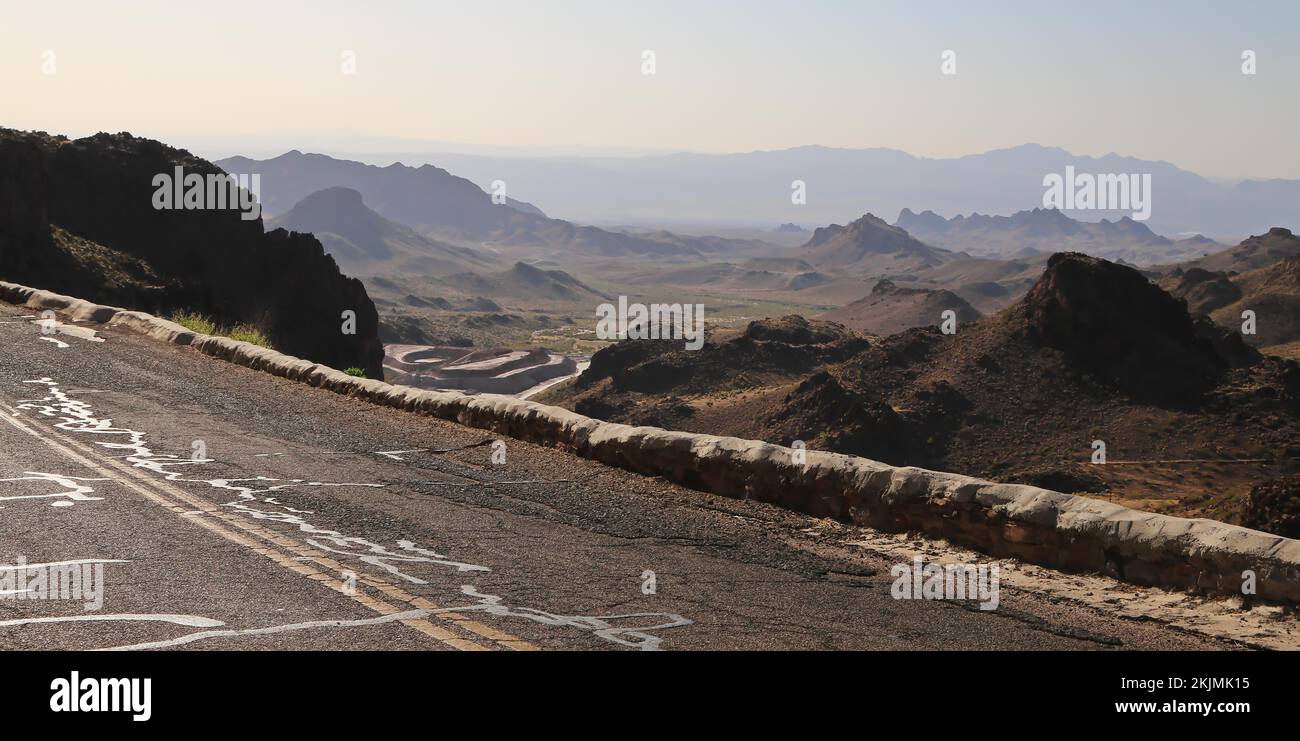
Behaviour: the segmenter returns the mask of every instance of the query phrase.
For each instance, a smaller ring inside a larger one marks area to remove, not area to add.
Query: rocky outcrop
[[[1269,532],[1273,532],[1291,538],[1300,538],[1300,475],[1290,475],[1255,485],[1247,496],[1242,508],[1242,522],[1249,527],[1267,528]]]
[[[1272,227],[1266,233],[1249,237],[1238,245],[1227,250],[1220,251],[1181,265],[1184,270],[1195,268],[1232,274],[1252,271],[1267,267],[1287,258],[1300,254],[1300,236],[1294,235],[1290,229],[1283,227]]]
[[[1087,369],[1138,398],[1191,399],[1217,385],[1229,365],[1200,334],[1182,302],[1157,287],[1134,269],[1078,253],[1057,253],[1049,260],[1047,269],[1019,306],[1033,336],[1042,344],[1065,353],[1071,364]]]
[[[817,228],[802,249],[801,257],[819,267],[860,270],[888,274],[938,265],[953,258],[953,253],[932,247],[919,241],[900,228],[889,224],[871,214],[867,214],[845,226],[835,224]]]
[[[197,334],[175,324],[151,316],[0,282],[0,299],[39,310],[54,309],[77,319],[122,327],[235,363],[338,393],[544,445],[555,446],[604,463],[724,495],[767,501],[814,515],[886,529],[928,532],[996,556],[1010,556],[1059,568],[1099,572],[1134,582],[1207,593],[1240,594],[1243,571],[1253,571],[1259,599],[1300,604],[1300,541],[1209,520],[1180,518],[1132,510],[1115,504],[1017,484],[1000,484],[960,475],[885,464],[849,455],[792,449],[763,442],[601,422],[563,409],[507,397],[421,390],[358,378],[334,369],[243,342]]]
[[[127,134],[100,134],[75,141],[44,134],[0,130],[0,277],[164,315],[181,309],[207,315],[222,325],[247,324],[258,326],[278,349],[339,367],[359,367],[377,378],[382,372],[382,347],[378,338],[378,315],[361,282],[344,276],[313,235],[278,230],[265,234],[260,218],[245,220],[237,209],[155,209],[155,177],[181,167],[186,175],[220,175],[223,171],[190,153]],[[343,333],[343,311],[355,311],[355,334]]]
[[[1190,268],[1187,270],[1177,269],[1161,278],[1157,283],[1173,296],[1184,299],[1187,303],[1188,311],[1193,315],[1208,314],[1241,298],[1241,291],[1226,273],[1209,271],[1199,268]]]
[[[873,335],[886,336],[915,327],[941,325],[945,319],[944,312],[953,311],[957,324],[962,325],[981,319],[981,314],[962,298],[947,290],[898,286],[889,280],[879,280],[870,294],[847,305],[820,315],[816,318],[837,322],[857,331]]]
[[[817,449],[830,450],[853,450],[877,460],[894,461],[906,457],[907,425],[896,411],[880,398],[846,388],[834,375],[824,371],[810,377],[798,385],[785,399],[779,411],[767,421],[772,440],[790,444],[797,439]]]
[[[829,363],[839,362],[869,347],[868,341],[839,325],[792,315],[752,321],[740,335],[721,339],[714,333],[699,351],[685,350],[680,340],[626,340],[606,346],[592,356],[590,367],[578,378],[576,388],[589,389],[607,378],[612,392],[662,393],[667,392],[682,394],[711,392],[748,383],[745,379],[782,378],[808,373]]]

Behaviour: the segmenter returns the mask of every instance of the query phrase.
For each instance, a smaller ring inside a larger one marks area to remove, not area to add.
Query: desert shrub
[[[225,336],[235,340],[247,342],[273,350],[272,344],[260,328],[251,324],[241,323],[229,328],[224,328],[206,316],[193,312],[182,311],[172,314],[170,320],[192,331],[206,335]]]

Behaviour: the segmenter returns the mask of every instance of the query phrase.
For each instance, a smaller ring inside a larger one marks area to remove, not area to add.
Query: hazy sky
[[[121,129],[191,147],[199,138],[358,132],[369,136],[520,146],[589,145],[724,152],[818,144],[847,147],[894,147],[922,156],[949,157],[1034,141],[1096,156],[1111,152],[1167,161],[1209,176],[1300,177],[1300,44],[1300,2],[931,2],[801,1],[459,0],[452,2],[240,2],[77,2],[0,0],[0,125],[78,135]],[[957,75],[940,75],[941,51],[956,52]],[[1241,54],[1248,49],[1257,53],[1257,75],[1243,76]],[[656,75],[642,75],[642,51],[655,51]],[[356,74],[342,74],[343,50],[355,52]],[[46,51],[53,51],[54,73],[45,75]]]

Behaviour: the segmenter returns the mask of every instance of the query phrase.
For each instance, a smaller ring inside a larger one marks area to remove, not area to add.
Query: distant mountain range
[[[644,256],[697,258],[709,252],[729,250],[732,241],[713,237],[684,237],[665,232],[634,234],[579,225],[549,217],[530,204],[509,198],[503,203],[495,203],[490,195],[468,180],[431,165],[414,168],[399,164],[381,167],[314,154],[305,154],[295,150],[269,160],[253,160],[241,156],[220,160],[217,164],[231,174],[260,174],[262,207],[267,214],[284,214],[313,193],[331,188],[345,188],[359,193],[369,207],[384,218],[412,228],[434,240],[491,247],[509,257],[536,256],[538,250],[563,250],[576,255],[608,257]],[[313,228],[330,231],[336,220]]]
[[[442,166],[485,187],[494,180],[507,181],[510,191],[553,213],[589,223],[688,224],[839,224],[869,209],[875,213],[899,213],[903,208],[926,209],[948,216],[973,213],[1008,215],[1043,205],[1044,177],[1073,165],[1077,173],[1148,174],[1152,175],[1152,211],[1145,225],[1157,233],[1176,237],[1202,234],[1232,242],[1275,225],[1300,228],[1300,180],[1248,180],[1233,184],[1216,182],[1168,163],[1109,154],[1102,157],[1080,156],[1059,148],[1029,144],[950,159],[929,159],[890,149],[840,149],[817,146],[733,154],[676,154],[630,157],[490,157],[460,154],[424,155]],[[1069,216],[1088,221],[1121,219],[1133,210],[1067,211]],[[792,182],[798,180],[806,184],[806,204],[791,203]]]
[[[502,267],[497,261],[480,251],[447,244],[424,236],[405,226],[388,219],[367,207],[360,193],[349,188],[332,187],[309,195],[284,214],[268,220],[268,227],[314,234],[340,265],[351,274],[369,275],[387,273],[445,274]]]
[[[1071,218],[1060,210],[1037,208],[1007,216],[990,216],[974,214],[946,219],[928,210],[917,214],[905,207],[894,224],[928,244],[981,257],[1008,258],[1030,257],[1037,252],[1076,251],[1110,260],[1142,265],[1176,262],[1200,257],[1224,249],[1225,245],[1199,235],[1176,241],[1154,233],[1144,224],[1126,216],[1116,221],[1084,222]]]

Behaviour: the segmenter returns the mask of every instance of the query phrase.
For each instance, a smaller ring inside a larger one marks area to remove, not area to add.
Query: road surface
[[[396,649],[435,650],[950,649],[1174,649],[1235,647],[1232,643],[1005,586],[994,612],[951,601],[895,600],[890,593],[893,557],[849,544],[860,531],[772,507],[700,493],[544,448],[455,425],[335,395],[121,331],[100,331],[102,342],[65,334],[45,338],[27,310],[0,303],[0,570],[44,564],[75,566],[86,580],[70,599],[0,599],[0,646],[9,649]],[[93,605],[96,568],[102,576],[101,605]],[[29,581],[8,590],[41,594]]]

